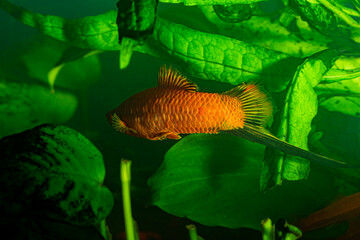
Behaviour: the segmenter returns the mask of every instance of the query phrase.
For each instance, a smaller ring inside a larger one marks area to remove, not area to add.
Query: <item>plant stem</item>
[[[262,239],[265,240],[274,240],[275,238],[275,230],[273,225],[271,219],[268,218],[261,221],[262,233]]]
[[[106,224],[106,219],[103,219],[100,223],[100,232],[102,236],[103,236],[105,240],[111,240],[111,235],[109,231],[108,226]]]
[[[122,185],[122,192],[123,204],[124,216],[126,235],[127,240],[135,240],[135,234],[133,221],[131,209],[130,187],[131,177],[130,166],[131,168],[131,161],[123,159],[121,160],[120,173]]]
[[[198,234],[197,236],[196,226],[192,224],[188,224],[190,225],[186,225],[186,229],[187,228],[189,232],[189,236],[190,240],[198,240]]]

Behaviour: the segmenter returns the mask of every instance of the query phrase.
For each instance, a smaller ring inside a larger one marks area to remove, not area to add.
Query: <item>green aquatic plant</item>
[[[162,59],[175,65],[189,78],[213,81],[235,85],[248,81],[260,81],[273,97],[276,110],[271,123],[271,132],[281,139],[304,149],[310,149],[345,162],[354,163],[358,161],[358,152],[344,145],[349,132],[356,135],[351,146],[359,146],[359,131],[346,130],[345,123],[332,118],[331,112],[345,117],[358,126],[360,114],[360,90],[359,1],[295,0],[284,1],[238,0],[164,0],[118,1],[117,10],[77,19],[67,19],[59,16],[36,13],[6,0],[0,0],[0,7],[14,18],[46,35],[59,41],[49,45],[41,43],[40,48],[32,47],[30,52],[19,54],[14,63],[22,66],[21,71],[14,71],[5,64],[0,67],[0,76],[4,79],[1,96],[11,100],[0,104],[2,127],[0,138],[46,122],[64,123],[71,118],[77,106],[77,99],[66,90],[83,89],[98,79],[100,74],[98,53],[119,51],[119,69],[128,67],[134,51]],[[268,217],[275,219],[282,217],[293,219],[302,214],[309,214],[328,202],[339,192],[349,194],[360,189],[358,170],[354,169],[339,170],[323,169],[305,159],[284,154],[271,148],[265,148],[233,136],[221,135],[196,135],[186,137],[175,145],[166,153],[164,162],[149,181],[153,196],[153,203],[173,215],[184,216],[206,225],[233,228],[244,227],[260,229],[260,221]],[[43,82],[49,83],[55,93],[46,92]],[[32,114],[34,105],[42,114]],[[46,49],[56,49],[51,57]],[[21,112],[16,111],[18,105],[24,106]],[[24,83],[30,77],[38,80]],[[22,113],[29,117],[19,118]],[[46,106],[40,106],[44,101]]]

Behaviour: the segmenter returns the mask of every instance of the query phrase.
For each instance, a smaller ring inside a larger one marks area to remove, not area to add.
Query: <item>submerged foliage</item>
[[[274,219],[281,217],[290,219],[294,216],[312,212],[325,201],[331,198],[335,192],[334,186],[330,177],[324,172],[318,169],[312,172],[308,181],[301,181],[294,183],[285,183],[282,187],[264,193],[260,191],[259,185],[261,170],[261,164],[260,160],[263,156],[263,147],[259,145],[231,135],[221,134],[213,136],[199,135],[188,136],[172,147],[165,156],[164,162],[155,175],[150,179],[149,183],[154,192],[154,204],[178,216],[184,216],[206,225],[215,226],[224,226],[232,228],[247,227],[256,229],[260,228],[259,222],[267,217]]]
[[[120,51],[120,70],[127,67],[134,51],[160,58],[178,66],[190,78],[209,80],[236,85],[246,81],[261,81],[274,99],[275,110],[271,130],[279,138],[294,145],[348,162],[355,162],[360,153],[355,149],[338,151],[345,146],[332,147],[343,142],[346,136],[330,134],[347,123],[336,123],[334,128],[325,129],[326,121],[318,112],[343,116],[359,125],[360,109],[360,66],[359,27],[360,7],[358,1],[298,0],[283,1],[239,0],[164,0],[120,1],[118,5],[118,11],[111,11],[94,16],[72,19],[36,13],[5,0],[0,0],[0,7],[16,19],[63,43],[50,44],[19,55],[21,66],[20,74],[7,66],[0,66],[0,76],[7,80],[0,83],[4,91],[0,95],[0,99],[11,99],[0,103],[1,118],[3,129],[0,133],[0,138],[46,122],[63,123],[71,117],[76,107],[75,96],[55,88],[82,89],[98,79],[100,69],[97,53],[111,51]],[[321,171],[304,159],[286,155],[273,149],[266,149],[233,136],[220,135],[212,136],[201,135],[186,137],[169,150],[162,165],[149,181],[153,194],[154,204],[177,216],[184,216],[207,225],[219,225],[232,228],[245,227],[259,229],[261,219],[270,217],[274,220],[281,217],[292,219],[314,211],[326,203],[340,191],[347,194],[359,190],[357,170]],[[40,85],[45,81],[57,90],[52,94]],[[355,135],[353,143],[357,147],[360,143],[358,131],[353,131]],[[32,115],[33,107],[29,102],[33,103],[41,114]],[[13,110],[19,105],[24,105],[22,114]],[[25,77],[37,80],[24,83]],[[18,121],[20,114],[28,116]],[[55,48],[54,54],[47,50]],[[183,5],[162,3],[183,3]],[[71,75],[75,81],[69,81]]]

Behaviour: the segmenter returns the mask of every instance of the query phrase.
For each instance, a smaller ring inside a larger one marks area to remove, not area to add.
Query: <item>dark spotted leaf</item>
[[[124,37],[130,38],[142,42],[152,34],[154,26],[158,2],[160,0],[140,0],[136,1],[128,0],[120,0],[117,4],[118,10],[117,21],[119,36],[119,42],[121,42]]]
[[[329,37],[335,40],[334,43],[335,44],[343,47],[347,45],[351,46],[356,47],[356,45],[350,38],[351,33],[347,28],[342,25],[342,21],[337,14],[336,14],[327,6],[317,1],[297,0],[290,0],[289,2],[292,9],[296,11],[300,15],[303,20],[308,22],[310,26],[311,26],[324,35]],[[338,11],[343,11],[340,7]]]
[[[92,143],[79,133],[67,127],[52,125],[42,125],[33,129],[17,134],[6,137],[0,141],[0,156],[2,167],[0,171],[1,192],[0,199],[2,211],[7,212],[21,213],[34,211],[38,214],[52,219],[80,225],[89,225],[97,223],[108,215],[112,209],[113,199],[111,192],[102,185],[105,175],[105,170],[102,155]]]
[[[252,10],[252,5],[248,4],[234,4],[232,5],[213,5],[213,8],[218,17],[222,20],[226,22],[234,23],[237,22],[241,22],[250,19],[252,15],[253,9]]]

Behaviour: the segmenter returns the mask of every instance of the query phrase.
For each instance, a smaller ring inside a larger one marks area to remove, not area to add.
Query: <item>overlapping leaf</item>
[[[325,73],[332,67],[333,61],[338,54],[336,51],[325,51],[311,57],[305,61],[302,65],[298,67],[287,93],[285,101],[281,111],[278,115],[275,120],[279,122],[277,136],[281,139],[287,142],[303,149],[308,149],[307,143],[309,134],[311,129],[311,123],[317,112],[318,103],[317,102],[317,96],[313,88],[320,83]],[[310,170],[310,165],[309,161],[295,156],[286,155],[269,148],[266,153],[261,178],[261,189],[265,189],[281,184],[283,179],[288,180],[295,180],[306,179]]]
[[[10,80],[15,80],[19,82],[28,82],[30,78],[42,81],[49,84],[51,88],[60,87],[64,87],[70,89],[83,89],[100,79],[100,62],[97,55],[94,55],[94,50],[81,49],[74,47],[70,47],[66,44],[47,37],[37,37],[22,45],[9,49],[3,53],[0,59],[0,76]]]
[[[154,28],[153,36],[142,46],[134,50],[171,60],[182,66],[185,73],[194,77],[236,84],[252,79],[262,79],[273,91],[279,91],[284,89],[297,63],[298,59],[283,53],[215,34],[209,34],[191,29],[182,25],[173,23],[164,19],[158,18]],[[2,0],[0,6],[25,24],[36,27],[45,34],[62,41],[84,48],[103,50],[119,50],[117,27],[113,23],[116,13],[112,11],[101,15],[74,20],[69,20],[54,16],[46,16],[31,12]]]
[[[220,5],[214,5],[213,8],[218,17],[222,20],[226,22],[241,22],[250,19],[252,16],[253,8],[252,10],[252,5],[248,4],[235,4],[231,5],[226,5],[228,6]]]
[[[349,115],[356,117],[360,117],[360,62],[358,56],[343,56],[338,59],[335,63],[332,69],[329,70],[323,79],[323,83],[316,87],[316,91],[319,96],[319,102],[320,106],[328,110],[340,112]]]
[[[350,40],[350,31],[340,26],[341,21],[330,9],[326,7],[318,1],[296,0],[291,0],[290,3],[291,7],[301,16],[303,20],[307,21],[310,25],[321,33],[325,35],[329,36],[337,40],[341,44],[344,42],[350,43],[349,38]]]
[[[138,41],[142,42],[151,35],[154,27],[158,2],[158,0],[145,0],[137,1],[125,0],[121,0],[117,3],[118,9],[117,22],[119,34],[119,41],[120,43],[123,37],[131,38]]]

